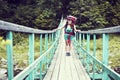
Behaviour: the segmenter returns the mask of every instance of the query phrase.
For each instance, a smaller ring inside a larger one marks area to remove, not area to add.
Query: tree
[[[118,0],[81,0],[0,0],[0,19],[3,20],[19,24],[24,25],[30,27],[41,29],[52,29],[56,27],[59,23],[59,21],[62,15],[65,17],[70,14],[75,16],[78,18],[77,22],[78,28],[85,29],[89,29],[100,28],[109,27],[113,26],[120,25],[120,6],[120,1]],[[51,26],[53,27],[50,27]]]
[[[120,24],[118,20],[119,20],[120,14],[119,16],[120,9],[118,5],[117,6],[118,3],[115,4],[117,5],[114,6],[111,5],[110,2],[101,0],[91,0],[93,1],[89,0],[84,1],[82,0],[78,0],[74,1],[71,1],[69,4],[68,9],[68,13],[72,15],[74,15],[78,18],[77,23],[80,27],[77,28],[88,29],[101,28],[115,26],[115,25],[119,25]]]

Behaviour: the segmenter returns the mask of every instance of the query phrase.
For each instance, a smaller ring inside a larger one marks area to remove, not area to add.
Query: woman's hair
[[[72,29],[74,29],[74,25],[76,24],[72,23],[70,25]],[[65,27],[67,27],[68,23],[67,21]]]

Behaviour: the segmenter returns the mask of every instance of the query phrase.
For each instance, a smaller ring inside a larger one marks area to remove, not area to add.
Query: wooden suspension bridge
[[[11,41],[11,43],[9,44],[7,44],[7,62],[8,72],[7,70],[8,76],[8,80],[95,80],[99,79],[104,80],[120,80],[120,75],[113,70],[108,67],[108,52],[109,48],[108,46],[109,38],[109,34],[120,33],[120,26],[95,30],[83,31],[79,32],[79,30],[76,34],[76,37],[74,41],[72,43],[73,46],[70,52],[71,53],[70,56],[67,56],[65,50],[65,43],[63,38],[64,32],[63,30],[58,30],[56,29],[51,31],[41,30],[29,28],[25,26],[15,24],[3,21],[0,21],[0,30],[8,31],[6,33],[6,39]],[[27,67],[21,72],[18,75],[14,76],[13,77],[14,73],[13,71],[14,69],[13,64],[14,66],[13,55],[13,33],[16,33],[14,32],[26,33],[24,34],[29,34],[29,50],[28,54],[29,58],[29,66]],[[96,36],[99,35],[97,34],[102,35],[103,40],[102,45],[103,43],[102,62],[97,59],[95,55],[96,55]],[[35,61],[34,56],[34,41],[36,33],[40,38],[40,55]],[[93,36],[94,46],[93,52],[91,55],[90,50],[90,36]],[[58,27],[61,27],[66,23],[64,19],[62,18]],[[48,48],[48,36],[50,36],[51,42],[52,45]],[[45,36],[45,45],[42,45],[42,40],[44,34]],[[42,46],[45,46],[45,51],[43,54],[42,49],[43,51]],[[86,47],[84,47],[85,41],[85,36],[86,38],[86,43],[87,43]]]

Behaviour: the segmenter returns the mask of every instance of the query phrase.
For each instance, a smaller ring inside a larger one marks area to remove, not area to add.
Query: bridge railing
[[[109,45],[109,34],[120,33],[120,26],[116,26],[116,27],[107,28],[95,30],[84,31],[80,31],[76,33],[76,37],[75,46],[77,47],[75,47],[79,56],[79,57],[86,69],[86,70],[90,76],[93,80],[97,79],[108,80],[120,80],[120,74],[117,73],[109,67],[108,66],[109,50],[108,43]],[[102,36],[102,61],[98,60],[96,56],[97,52],[96,54],[96,48],[97,44],[96,43],[96,39],[97,35]],[[91,49],[90,46],[90,40],[91,40],[93,39],[93,51],[89,50]],[[91,39],[90,39],[92,35],[93,38]]]
[[[7,68],[8,68],[7,72],[8,76],[8,80],[33,80],[37,78],[39,78],[41,80],[43,79],[43,77],[45,74],[52,59],[54,54],[57,47],[58,42],[59,40],[60,34],[60,30],[40,30],[26,27],[26,26],[19,25],[3,21],[0,20],[0,30],[6,31],[6,40],[9,40],[10,42],[11,43],[6,45],[7,53],[6,51],[7,55]],[[29,50],[28,55],[29,66],[26,68],[16,76],[14,78],[14,68],[13,51],[13,33],[16,33],[14,32],[24,33],[29,35]],[[40,55],[35,61],[34,56],[35,52],[34,49],[35,35],[39,35],[40,47],[40,51],[39,53]],[[48,39],[51,39],[51,45],[48,49]],[[60,23],[58,27],[62,26],[63,19],[61,17],[61,19]],[[45,45],[43,45],[43,35],[45,35]],[[43,50],[42,46],[46,47],[45,48],[45,52],[43,54]],[[49,38],[50,37],[52,38]]]

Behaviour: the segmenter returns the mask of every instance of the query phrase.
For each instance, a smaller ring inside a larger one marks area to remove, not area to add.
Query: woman
[[[69,57],[71,48],[72,44],[71,46],[71,41],[75,40],[74,39],[75,34],[76,33],[74,32],[79,30],[76,30],[75,23],[77,19],[76,17],[72,16],[67,16],[67,21],[64,27],[61,27],[65,29],[64,31],[65,33],[64,32],[64,37],[66,45],[66,53]],[[61,29],[60,27],[59,29]]]

